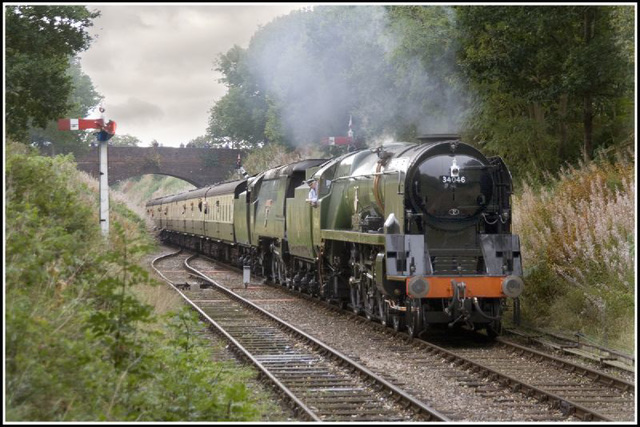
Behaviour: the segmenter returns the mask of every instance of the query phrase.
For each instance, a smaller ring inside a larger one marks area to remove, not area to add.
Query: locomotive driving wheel
[[[383,296],[378,292],[376,292],[376,305],[377,313],[382,325],[386,326],[390,324],[389,310],[388,305],[385,300]]]
[[[279,264],[277,257],[272,254],[271,257],[271,279],[273,283],[281,283],[280,277]]]
[[[361,283],[357,283],[350,286],[350,293],[352,310],[355,314],[359,314],[361,312],[363,303],[362,287]]]
[[[377,292],[375,290],[374,286],[375,286],[372,282],[368,280],[367,283],[367,289],[363,290],[364,294],[364,305],[365,305],[364,309],[366,318],[369,320],[376,318],[376,296]]]
[[[410,338],[415,338],[422,332],[423,328],[422,311],[422,306],[419,298],[411,298],[405,303],[406,309],[406,323],[407,333]]]
[[[371,296],[367,295],[365,299],[365,315],[368,320],[372,320],[375,316],[374,312],[375,308],[375,300],[374,296]]]
[[[405,326],[405,314],[403,311],[396,309],[389,309],[388,313],[389,315],[391,325],[393,329],[397,332],[404,330]]]

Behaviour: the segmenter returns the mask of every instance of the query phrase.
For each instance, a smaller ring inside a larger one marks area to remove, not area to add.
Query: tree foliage
[[[258,94],[249,94],[241,87],[230,87],[228,93],[212,108],[209,122],[208,133],[213,141],[218,144],[223,144],[232,142],[239,143],[256,144],[265,140],[264,130],[265,124],[264,116],[265,112],[265,99]]]
[[[123,147],[139,147],[142,142],[138,137],[128,134],[124,134],[120,135],[116,134],[109,140],[109,145]]]
[[[91,143],[96,142],[95,131],[60,131],[57,127],[57,120],[47,122],[44,128],[30,124],[28,131],[28,141],[33,145],[53,155],[72,153],[76,155],[84,154],[89,148]],[[69,97],[69,101],[72,106],[65,115],[70,118],[82,118],[88,116],[90,109],[98,105],[103,96],[96,91],[89,76],[83,73],[78,58],[74,58],[70,63],[67,73],[71,78],[72,91]],[[118,135],[109,141],[112,142]]]
[[[591,159],[595,149],[619,143],[628,137],[629,124],[603,132],[615,117],[629,116],[628,104],[620,101],[630,98],[632,77],[629,58],[620,47],[621,26],[617,24],[614,12],[624,15],[631,12],[631,8],[584,6],[514,7],[456,7],[461,49],[458,57],[462,72],[478,95],[468,126],[467,132],[493,152],[506,154],[508,163],[530,169],[557,170],[562,162]],[[532,143],[539,155],[523,157],[533,152],[528,148]]]
[[[633,8],[624,6],[490,6],[319,6],[277,18],[257,31],[246,49],[235,46],[217,59],[218,69],[230,91],[211,108],[208,134],[213,140],[257,146],[274,141],[290,148],[318,144],[322,137],[346,135],[348,119],[353,116],[354,131],[374,145],[385,136],[407,140],[424,133],[459,133],[491,154],[501,155],[515,171],[527,170],[541,176],[544,171],[556,171],[563,163],[591,157],[596,150],[628,141],[633,132]]]
[[[385,133],[393,135],[411,135],[451,124],[457,96],[453,87],[444,81],[452,74],[422,58],[416,59],[412,54],[421,48],[410,45],[416,34],[402,23],[410,18],[399,8],[389,12],[383,7],[358,6],[340,7],[331,6],[295,12],[275,20],[255,33],[246,51],[236,46],[218,59],[219,71],[225,76],[220,80],[229,86],[229,91],[211,111],[210,122],[217,125],[209,129],[216,137],[225,136],[233,139],[239,130],[250,130],[254,120],[254,141],[242,135],[243,140],[251,143],[274,142],[293,147],[318,143],[322,137],[347,135],[349,118],[353,116],[353,128],[361,135],[375,137]],[[452,23],[443,8],[434,8],[438,28],[447,33]],[[441,44],[433,38],[428,43],[438,47],[440,55],[451,56],[451,44]]]
[[[74,106],[69,97],[72,92],[72,78],[67,72],[70,65],[70,59],[78,53],[88,48],[91,38],[87,32],[98,12],[91,12],[84,6],[14,6],[5,7],[6,39],[6,112],[7,135],[22,140],[26,138],[29,126],[46,127],[48,122],[65,116]]]

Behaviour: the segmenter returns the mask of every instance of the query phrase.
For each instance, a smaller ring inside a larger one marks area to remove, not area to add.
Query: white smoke
[[[442,62],[441,67],[450,67],[451,71],[440,70],[437,76],[428,74],[420,57],[398,59],[394,54],[402,41],[401,35],[391,26],[387,10],[381,6],[330,6],[316,7],[313,11],[296,12],[276,20],[264,27],[254,36],[248,50],[249,67],[278,107],[284,130],[297,145],[316,143],[324,136],[347,136],[349,116],[353,113],[354,133],[370,137],[392,134],[400,128],[415,127],[415,134],[432,133],[455,133],[458,129],[463,109],[457,93],[441,78],[453,72],[453,63]]]

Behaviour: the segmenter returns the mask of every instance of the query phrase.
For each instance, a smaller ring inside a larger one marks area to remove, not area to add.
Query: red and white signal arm
[[[98,129],[102,130],[111,135],[114,135],[116,130],[116,122],[110,120],[105,126],[103,120],[104,119],[58,119],[58,130],[75,130]]]
[[[321,140],[322,145],[348,145],[352,142],[352,138],[347,136],[348,137],[340,136],[336,136],[332,137],[326,137]]]
[[[102,119],[58,119],[58,130],[76,130],[95,129],[101,129],[103,124]]]

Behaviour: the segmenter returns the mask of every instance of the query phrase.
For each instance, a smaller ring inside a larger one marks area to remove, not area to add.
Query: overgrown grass
[[[115,185],[114,189],[127,196],[121,199],[129,208],[137,213],[140,217],[145,218],[144,207],[147,201],[151,199],[194,189],[196,187],[187,182],[177,178],[167,176],[155,175],[144,175],[144,176],[123,181]]]
[[[251,369],[238,369],[230,363],[211,361],[210,342],[203,338],[196,317],[171,298],[155,309],[160,294],[146,291],[157,288],[146,270],[137,264],[150,246],[150,239],[144,232],[144,223],[123,205],[117,196],[112,199],[110,239],[105,240],[101,237],[97,211],[97,183],[76,170],[71,157],[46,158],[30,153],[26,147],[9,142],[6,147],[6,205],[5,366],[5,420],[10,421],[255,421],[268,418],[269,410],[265,397],[248,389],[244,382],[256,374]]]
[[[535,189],[525,184],[522,190],[514,199],[514,230],[522,238],[522,256],[525,270],[526,290],[522,298],[524,315],[531,323],[556,329],[582,332],[601,344],[612,345],[630,351],[634,348],[635,326],[635,217],[636,213],[635,160],[632,153],[628,152],[612,161],[601,159],[578,168],[566,168],[546,186]]]

